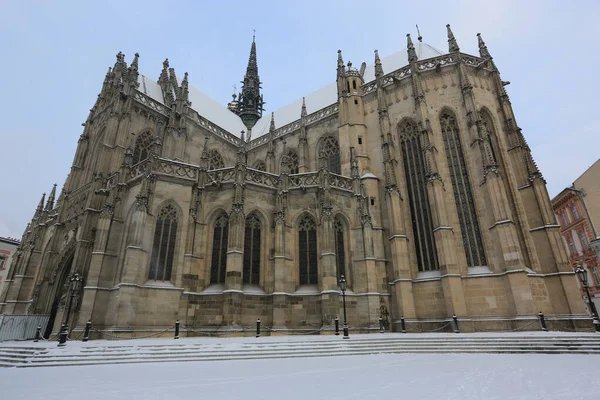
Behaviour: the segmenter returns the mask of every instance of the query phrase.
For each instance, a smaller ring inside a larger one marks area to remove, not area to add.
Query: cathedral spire
[[[303,96],[302,101],[301,116],[302,118],[307,116],[307,111],[306,106],[305,99]]]
[[[378,77],[382,76],[384,74],[380,58],[377,50],[374,51],[375,55],[375,76]]]
[[[34,219],[39,217],[42,213],[44,209],[44,205],[45,201],[46,193],[43,193],[42,197],[37,207],[34,215]]]
[[[414,62],[418,60],[414,45],[411,39],[410,34],[407,34],[407,45],[408,61],[410,62]]]
[[[460,49],[458,45],[454,35],[451,29],[450,24],[447,24],[446,27],[447,27],[447,31],[449,48],[449,52],[456,52],[460,51]]]
[[[54,207],[54,203],[56,194],[56,190],[57,184],[54,184],[50,194],[48,198],[48,200],[46,204],[46,208],[44,208],[48,211],[52,210]]]
[[[271,116],[270,127],[269,131],[271,132],[275,131],[275,123],[274,118],[274,114],[272,111]]]
[[[480,33],[477,33],[478,40],[478,44],[480,55],[481,58],[488,59],[492,59],[492,57],[490,54],[484,41],[482,38]]]
[[[238,99],[238,114],[248,129],[251,129],[262,116],[262,113],[264,104],[262,95],[260,94],[261,84],[258,72],[255,37],[254,34],[248,63],[246,73],[242,82],[242,91]]]

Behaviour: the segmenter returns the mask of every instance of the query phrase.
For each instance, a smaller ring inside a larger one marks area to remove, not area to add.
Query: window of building
[[[417,261],[419,271],[439,270],[439,268],[433,230],[431,214],[427,191],[425,173],[425,162],[421,147],[419,131],[415,122],[406,122],[399,127],[404,168],[406,177],[407,188],[410,207],[412,224]]]
[[[5,269],[7,260],[7,257],[2,255],[0,255],[0,270],[1,270]]]
[[[579,234],[579,238],[581,242],[583,249],[587,249],[588,248],[588,244],[586,236],[584,231],[581,231],[577,234]]]
[[[283,171],[284,168],[286,163],[289,165],[289,173],[292,174],[298,174],[299,172],[299,159],[297,154],[295,151],[289,150],[286,155],[283,156],[280,163],[280,171]]]
[[[211,170],[224,168],[224,163],[222,158],[220,154],[217,150],[210,150],[208,154],[208,170]]]
[[[340,174],[341,170],[340,153],[338,141],[332,136],[327,136],[321,140],[319,148],[319,155],[323,154],[327,159],[327,164],[330,172]]]
[[[228,217],[226,213],[222,213],[216,220],[214,225],[211,267],[211,271],[210,284],[225,283],[226,262],[228,239]]]
[[[561,217],[563,225],[563,226],[567,226],[568,225],[566,217],[564,212],[561,213]]]
[[[132,161],[133,165],[145,160],[148,158],[151,149],[153,138],[150,132],[142,132],[138,137],[135,143],[135,147],[133,153],[133,159]]]
[[[487,265],[484,249],[472,193],[462,147],[460,141],[458,128],[455,117],[449,113],[444,113],[440,118],[440,122],[442,129],[442,134],[453,191],[460,224],[462,239],[468,266],[482,266]]]
[[[345,263],[345,254],[344,231],[344,227],[342,223],[338,217],[336,217],[334,222],[335,242],[336,260],[337,270],[337,274],[338,282],[342,274],[346,276]]]
[[[576,206],[574,204],[572,207],[572,212],[575,220],[578,220],[580,217]]]
[[[595,280],[595,285],[600,285],[600,275],[597,267],[592,267],[592,274]]]
[[[573,239],[570,237],[569,236],[568,243],[569,248],[571,255],[576,254],[576,249],[574,245]]]
[[[169,204],[162,208],[157,217],[153,243],[151,260],[148,279],[160,281],[169,281],[171,277],[175,247],[176,243],[178,220],[177,222],[177,212],[173,205]]]
[[[243,265],[243,284],[253,284],[258,285],[260,277],[261,236],[261,224],[259,219],[255,213],[251,213],[246,219],[245,228]]]
[[[318,284],[317,275],[318,268],[317,263],[317,239],[316,224],[314,220],[311,216],[306,215],[300,220],[298,228],[299,232],[299,278],[300,284]]]

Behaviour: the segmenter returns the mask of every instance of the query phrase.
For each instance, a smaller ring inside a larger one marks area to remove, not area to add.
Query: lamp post
[[[588,300],[593,316],[593,323],[597,332],[600,332],[600,318],[598,312],[592,299],[589,292],[588,283],[587,271],[580,265],[578,265],[576,271],[575,271],[577,276],[581,282],[586,292]]]
[[[67,330],[68,326],[71,309],[73,303],[73,299],[78,288],[83,279],[83,277],[76,272],[69,277],[69,286],[71,291],[66,315],[65,324],[64,324]]]
[[[346,307],[346,303],[345,294],[347,287],[347,282],[343,274],[340,276],[339,285],[342,292],[343,302],[344,319],[343,330],[343,339],[349,339],[348,326],[347,322]]]

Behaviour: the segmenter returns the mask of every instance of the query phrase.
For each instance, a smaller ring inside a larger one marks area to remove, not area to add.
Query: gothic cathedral
[[[417,329],[432,330],[443,326],[454,314],[463,321],[462,330],[501,330],[530,326],[540,310],[551,320],[573,330],[589,325],[543,179],[517,123],[501,76],[482,38],[478,33],[479,57],[462,53],[448,24],[448,52],[443,52],[407,35],[407,49],[382,59],[375,50],[374,65],[355,67],[338,52],[336,81],[278,110],[265,114],[254,39],[241,92],[223,106],[189,85],[187,72],[181,80],[166,60],[156,82],[138,72],[138,53],[128,66],[121,52],[107,73],[100,94],[83,127],[70,173],[58,197],[55,185],[47,199],[43,196],[25,233],[0,300],[0,312],[10,314],[47,314],[54,332],[68,319],[71,329],[80,330],[89,319],[97,329],[134,334],[159,330],[179,320],[189,331],[242,332],[251,328],[259,317],[267,329],[294,332],[331,331],[334,319],[341,314],[340,276],[347,280],[348,321],[351,329],[369,331],[384,317],[392,330],[399,330],[401,317]]]

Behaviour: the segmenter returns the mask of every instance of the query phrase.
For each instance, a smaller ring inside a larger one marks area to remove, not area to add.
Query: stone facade
[[[600,220],[600,209],[598,205],[600,198],[600,159],[587,170],[574,182],[573,186],[565,189],[551,200],[556,218],[559,223],[564,245],[569,255],[572,268],[575,270],[579,265],[588,272],[588,285],[591,299],[595,304],[597,309],[600,309],[600,242],[594,221]],[[581,285],[581,296],[588,302],[587,295]]]
[[[176,319],[193,329],[234,331],[252,327],[258,317],[266,327],[302,331],[331,330],[335,317],[342,315],[338,279],[343,271],[348,281],[348,317],[350,328],[371,329],[377,326],[380,315],[389,316],[390,328],[398,330],[401,316],[418,329],[441,328],[454,313],[464,322],[462,329],[511,329],[531,325],[539,311],[573,329],[589,325],[543,180],[518,126],[500,74],[480,36],[480,57],[461,53],[449,27],[449,52],[427,56],[425,44],[407,39],[407,63],[390,71],[375,52],[375,66],[356,69],[338,53],[335,99],[316,108],[310,94],[288,121],[282,110],[264,118],[254,42],[240,100],[214,110],[189,86],[187,72],[181,81],[166,60],[157,84],[138,74],[138,54],[128,67],[121,52],[106,76],[102,90],[85,123],[71,171],[56,201],[54,192],[41,202],[23,237],[1,306],[4,313],[51,313],[55,331],[69,310],[76,330],[90,320],[98,328],[121,332],[154,330],[172,325]],[[71,291],[68,278],[76,271],[84,277],[84,285]],[[227,125],[233,117],[245,128],[241,135]]]
[[[20,244],[18,240],[11,238],[0,237],[0,299],[6,286],[4,283],[8,274],[12,260],[17,248]]]

